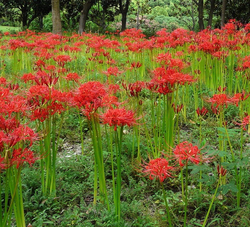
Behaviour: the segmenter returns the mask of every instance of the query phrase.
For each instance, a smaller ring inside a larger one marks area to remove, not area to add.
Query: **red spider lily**
[[[109,84],[108,89],[110,94],[114,94],[117,93],[120,89],[119,85],[117,84]]]
[[[179,70],[182,70],[184,67],[184,62],[183,64],[182,60],[178,59],[173,59],[170,53],[167,53],[165,54],[162,53],[157,56],[157,61],[160,62],[165,66],[169,67],[170,68],[175,68]]]
[[[213,103],[211,104],[217,108],[220,106],[222,106],[223,108],[224,104],[227,108],[228,104],[232,103],[231,98],[229,97],[225,94],[214,94],[213,97],[207,100],[208,102]]]
[[[103,122],[103,124],[109,124],[110,126],[114,126],[114,130],[117,130],[117,126],[124,126],[126,125],[130,127],[136,124],[135,113],[132,111],[124,109],[126,108],[122,108],[120,109],[108,109],[102,116],[101,114],[101,118]]]
[[[118,67],[114,66],[116,67],[110,67],[106,70],[108,71],[103,71],[103,73],[107,76],[113,76],[111,75],[116,76],[119,74],[123,73],[123,71],[119,71]]]
[[[229,55],[228,51],[218,51],[213,53],[212,52],[212,56],[216,58],[225,60],[226,57],[229,56]]]
[[[29,81],[34,81],[36,77],[36,76],[31,73],[25,73],[27,74],[23,74],[22,78],[21,76],[21,80],[22,80],[26,83]]]
[[[139,62],[132,62],[131,65],[131,69],[135,68],[139,68],[143,65]]]
[[[113,106],[117,107],[122,103],[118,102],[118,98],[116,96],[106,95],[102,98],[102,106],[104,107],[113,108]]]
[[[217,165],[217,170],[218,176],[225,176],[227,172],[227,170],[222,166]]]
[[[26,126],[21,125],[16,128],[14,128],[11,132],[9,131],[3,134],[2,133],[2,137],[1,141],[6,144],[9,146],[7,147],[12,147],[16,145],[17,143],[21,141],[24,142],[29,142],[29,146],[31,146],[34,141],[38,139],[37,135],[32,129],[27,126]]]
[[[161,68],[157,68],[153,71],[154,75],[152,80],[151,81],[159,84],[160,85],[164,85],[168,84],[172,87],[177,84],[183,85],[186,83],[190,84],[191,83],[196,81],[193,77],[187,74],[184,74],[179,72],[174,69],[168,68],[170,69],[166,69],[165,67],[159,67]]]
[[[145,82],[141,81],[137,81],[134,83],[130,83],[128,86],[124,83],[122,83],[122,85],[128,93],[132,96],[138,97],[140,92],[141,92],[141,91],[145,86]]]
[[[247,99],[250,95],[250,93],[246,94],[245,95],[245,91],[243,89],[242,93],[237,93],[231,98],[231,102],[237,106],[239,105],[237,104],[241,101],[243,101]]]
[[[144,38],[145,36],[142,32],[142,30],[133,28],[129,29],[127,29],[124,31],[120,33],[120,36],[135,38]]]
[[[179,113],[183,107],[183,104],[179,105],[175,105],[175,103],[173,103],[172,106],[174,110],[175,113]]]
[[[2,116],[0,116],[0,130],[2,130],[6,132],[7,133],[12,131],[16,128],[19,127],[20,123],[15,117],[6,119]]]
[[[45,62],[40,59],[36,61],[35,64],[36,65],[38,70],[41,70],[42,67],[45,67]]]
[[[144,167],[143,173],[146,173],[146,175],[149,175],[149,179],[151,180],[156,179],[162,182],[168,177],[172,177],[171,172],[174,168],[175,167],[170,166],[167,160],[163,158],[156,158],[158,159],[153,159],[149,161],[150,162],[142,166]]]
[[[145,84],[147,89],[153,92],[157,92],[159,85],[151,81],[152,82],[148,82]]]
[[[60,103],[55,102],[57,101],[53,101],[49,104],[44,105],[46,106],[41,105],[39,106],[33,106],[31,110],[33,111],[29,117],[31,121],[37,120],[37,119],[42,122],[46,120],[49,116],[53,116],[54,114],[59,113],[59,114],[64,111],[65,111],[65,107]]]
[[[27,148],[21,149],[23,148],[20,148],[13,151],[13,156],[11,160],[11,165],[16,165],[16,167],[17,169],[26,162],[31,166],[38,158],[34,156],[34,152],[30,150]]]
[[[52,87],[50,86],[55,85],[58,81],[59,77],[57,77],[53,74],[49,74],[44,71],[38,71],[34,80],[35,81],[37,85],[45,85],[49,87]]]
[[[7,167],[6,162],[5,164],[5,159],[3,156],[2,158],[0,154],[0,173],[2,169],[6,169]]]
[[[77,84],[80,78],[80,76],[76,73],[70,73],[68,74],[67,75],[65,79],[69,81],[72,80],[70,81],[75,81]]]
[[[45,70],[52,72],[54,72],[56,69],[57,68],[53,65],[49,65],[45,67]]]
[[[97,81],[90,81],[81,85],[78,89],[73,95],[72,105],[73,103],[73,105],[78,107],[79,108],[83,107],[89,103],[92,103],[97,102],[101,104],[102,103],[98,101],[107,94],[107,92],[105,86],[101,83]]]
[[[221,113],[220,112],[219,108],[212,105],[211,108],[212,112],[217,115],[217,114]]]
[[[57,62],[59,66],[64,67],[65,63],[72,61],[71,57],[67,55],[59,55],[55,57],[54,56],[54,61],[56,61]]]
[[[192,143],[190,143],[186,141],[183,142],[177,145],[173,152],[177,160],[178,160],[181,167],[184,166],[183,161],[186,161],[186,164],[188,160],[195,164],[199,164],[202,160],[201,159],[201,155],[200,150],[197,146],[193,146]]]
[[[196,110],[198,116],[205,116],[208,112],[208,110],[204,107],[200,109],[199,106]]]
[[[228,87],[223,87],[223,88],[220,86],[216,89],[220,92],[222,92],[226,90],[227,88]]]
[[[57,90],[53,88],[50,88],[45,85],[35,85],[31,87],[30,88],[27,94],[27,100],[30,107],[30,112],[29,116],[32,121],[36,120],[37,119],[41,121],[42,122],[48,118],[48,117],[53,115],[57,113],[59,113],[59,114],[65,110],[65,103],[68,103],[71,98],[68,93],[64,93]]]
[[[27,100],[22,96],[14,95],[13,94],[8,92],[8,94],[6,93],[1,95],[1,87],[0,89],[0,104],[1,108],[0,109],[0,113],[7,114],[10,116],[11,114],[16,113],[20,113],[25,114],[28,108],[27,104]],[[7,91],[9,91],[9,89],[4,90]]]
[[[246,125],[247,127],[250,123],[250,114],[249,116],[246,112],[245,114],[245,117],[243,119],[241,123],[235,122],[234,123],[243,127],[243,130],[247,130],[247,129]]]
[[[7,80],[3,77],[0,77],[0,85],[6,85],[7,84]]]

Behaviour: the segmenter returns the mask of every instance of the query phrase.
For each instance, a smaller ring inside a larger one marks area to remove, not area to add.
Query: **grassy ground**
[[[14,32],[19,31],[22,29],[20,27],[16,27],[4,26],[0,26],[0,32],[11,32],[16,31]]]

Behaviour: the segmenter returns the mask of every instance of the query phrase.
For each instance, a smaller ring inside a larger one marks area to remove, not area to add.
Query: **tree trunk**
[[[125,5],[126,6],[123,6],[122,1],[123,0],[119,0],[120,10],[120,11],[122,15],[122,25],[121,29],[123,32],[126,28],[127,14],[130,2],[130,0],[126,0]]]
[[[195,29],[195,23],[194,12],[193,1],[191,1],[191,11],[192,25],[193,23],[192,27],[192,31],[196,30]]]
[[[22,12],[22,27],[25,29],[27,29],[27,24],[28,16],[26,11]]]
[[[212,24],[213,15],[215,7],[215,0],[211,0],[211,4],[209,13],[208,26],[210,26],[211,28]]]
[[[140,7],[138,4],[137,13],[136,25],[137,31],[140,27],[139,15],[140,13]]]
[[[22,25],[25,30],[27,28],[28,20],[27,3],[25,4],[21,7],[21,10],[22,14],[21,12],[22,16]]]
[[[42,13],[39,17],[39,27],[41,31],[43,28],[43,16]]]
[[[60,15],[60,0],[51,0],[52,8],[52,16],[53,32],[54,34],[58,34],[62,35],[62,27]]]
[[[83,11],[82,9],[79,21],[79,28],[78,33],[81,34],[85,31],[87,18],[88,16],[89,11],[94,4],[96,2],[93,0],[89,1],[86,1],[83,5]]]
[[[225,23],[225,14],[226,4],[226,0],[223,0],[222,3],[221,18],[221,27],[223,27]]]
[[[198,12],[199,16],[198,14],[199,22],[199,30],[203,30],[204,28],[203,13],[204,4],[203,0],[199,0],[198,5]]]

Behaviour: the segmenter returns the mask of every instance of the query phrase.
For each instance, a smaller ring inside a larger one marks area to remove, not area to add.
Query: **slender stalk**
[[[80,130],[81,144],[82,154],[84,154],[84,145],[83,135],[83,131],[82,127],[83,129],[82,119],[80,115],[80,111],[78,109],[78,117],[80,126]]]
[[[169,226],[170,227],[172,227],[172,222],[169,209],[168,203],[166,198],[166,194],[163,184],[161,183],[163,195],[164,200],[166,208],[167,215]]]
[[[188,198],[188,162],[186,162],[186,169],[185,184],[185,206],[184,221],[184,227],[185,227],[187,223],[186,224],[187,220],[186,222],[187,216],[187,206],[188,200],[187,202]]]
[[[212,198],[212,200],[210,204],[209,208],[204,221],[202,227],[205,227],[209,216],[209,214],[211,210],[213,204],[216,197],[217,192],[220,184],[221,179],[221,175],[220,177],[217,184],[215,192]]]

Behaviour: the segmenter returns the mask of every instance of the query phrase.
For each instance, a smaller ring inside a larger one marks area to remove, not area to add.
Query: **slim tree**
[[[204,1],[202,0],[191,0],[197,5],[198,9],[198,18],[199,30],[203,30],[204,28],[204,12],[203,14],[204,6]]]
[[[226,0],[223,0],[222,2],[221,17],[221,27],[223,27],[225,23],[225,16],[226,4]]]
[[[121,30],[124,31],[126,29],[127,15],[129,7],[131,0],[125,0],[125,3],[123,0],[119,0],[119,4],[120,12],[122,15],[122,25]]]
[[[215,0],[211,0],[210,10],[209,11],[208,26],[212,27],[210,26],[212,26],[213,15],[215,8]]]
[[[83,8],[80,15],[79,24],[79,31],[78,29],[79,34],[81,34],[85,31],[87,18],[88,16],[89,11],[91,8],[96,2],[96,0],[86,0],[83,4]]]
[[[53,33],[56,34],[62,35],[62,27],[60,15],[60,0],[51,0],[52,8],[52,19],[53,29]]]

